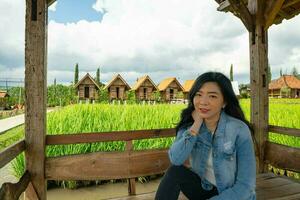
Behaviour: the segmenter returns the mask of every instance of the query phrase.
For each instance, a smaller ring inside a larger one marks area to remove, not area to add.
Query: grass
[[[47,116],[47,134],[61,134],[97,132],[111,131],[149,129],[166,128],[170,128],[175,126],[179,119],[181,110],[186,106],[184,105],[117,105],[96,104],[94,105],[80,105],[68,106],[63,109],[49,113]],[[294,128],[300,128],[300,99],[286,100],[288,99],[270,99],[269,113],[269,124]],[[125,147],[125,142],[104,142],[100,143],[81,144],[65,145],[60,145],[48,146],[46,150],[47,157],[53,157],[74,154],[81,154],[100,151],[123,151]],[[165,138],[163,139],[150,139],[134,141],[134,150],[158,148],[168,148],[172,143],[174,138]],[[8,131],[5,135],[0,135],[0,150],[12,143],[24,137],[24,126]],[[300,146],[300,138],[273,133],[269,133],[269,140],[273,142],[299,148]],[[18,178],[23,174],[24,168],[24,158],[20,155],[14,162],[13,166],[15,170],[15,174]],[[243,100],[239,102],[248,120],[250,117],[250,99]],[[59,185],[70,188],[77,188],[82,183],[74,182],[55,182]],[[299,178],[299,174],[288,172],[292,177]],[[275,172],[278,169],[272,168]],[[279,169],[277,172],[282,173]],[[86,182],[84,184],[91,184]]]

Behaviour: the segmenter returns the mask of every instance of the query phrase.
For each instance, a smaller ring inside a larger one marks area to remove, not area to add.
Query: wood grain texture
[[[0,152],[0,168],[2,168],[4,166],[16,157],[25,150],[25,142],[26,141],[22,140],[6,148]]]

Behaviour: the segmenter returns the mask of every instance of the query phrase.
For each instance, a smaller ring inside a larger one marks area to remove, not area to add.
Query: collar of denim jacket
[[[217,127],[214,134],[214,137],[219,137],[225,134],[225,130],[227,119],[227,114],[222,110],[220,114],[220,116]]]

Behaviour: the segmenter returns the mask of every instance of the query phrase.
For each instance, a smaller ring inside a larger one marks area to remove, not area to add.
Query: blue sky
[[[241,83],[249,83],[249,35],[241,21],[231,13],[217,12],[218,4],[213,0],[60,0],[49,7],[48,36],[48,67],[47,77],[50,85],[56,77],[57,83],[69,84],[73,80],[75,63],[79,63],[80,78],[89,73],[94,77],[98,67],[101,66],[101,81],[107,82],[118,73],[131,85],[141,76],[149,75],[156,84],[168,77],[177,77],[182,84],[185,80],[194,79],[200,74],[207,71],[219,71],[229,76],[230,67],[233,63],[234,79]],[[5,30],[0,32],[0,78],[24,78],[25,20],[25,0],[1,0],[0,9],[0,30]],[[291,20],[285,20],[279,25],[273,25],[269,30],[269,59],[273,79],[278,78],[280,69],[285,73],[289,73],[294,66],[300,71],[300,15]]]
[[[92,5],[95,4],[96,0],[58,0],[57,3],[56,7],[56,11],[49,10],[48,16],[49,20],[53,20],[59,23],[75,23],[81,20],[92,21],[97,21],[102,20],[102,13],[92,8]]]

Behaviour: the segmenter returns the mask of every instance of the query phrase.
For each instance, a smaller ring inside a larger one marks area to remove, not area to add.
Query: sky
[[[97,68],[100,67],[100,80],[106,84],[114,75],[119,74],[132,86],[138,77],[148,75],[157,84],[167,77],[175,77],[183,84],[185,80],[194,79],[199,75],[207,71],[219,71],[229,76],[230,65],[233,64],[234,79],[240,83],[249,83],[249,38],[248,33],[240,20],[231,14],[217,11],[218,4],[213,0],[76,0],[58,0],[48,8],[48,64],[47,81],[51,85],[56,78],[57,83],[70,84],[74,78],[74,67],[78,62],[81,79],[87,72],[95,76]],[[0,0],[0,79],[24,79],[25,19],[25,0]],[[279,78],[280,68],[285,73],[290,73],[294,66],[300,72],[300,16],[296,16],[291,20],[284,20],[282,24],[272,26],[269,30],[269,61],[272,72],[272,79]]]

